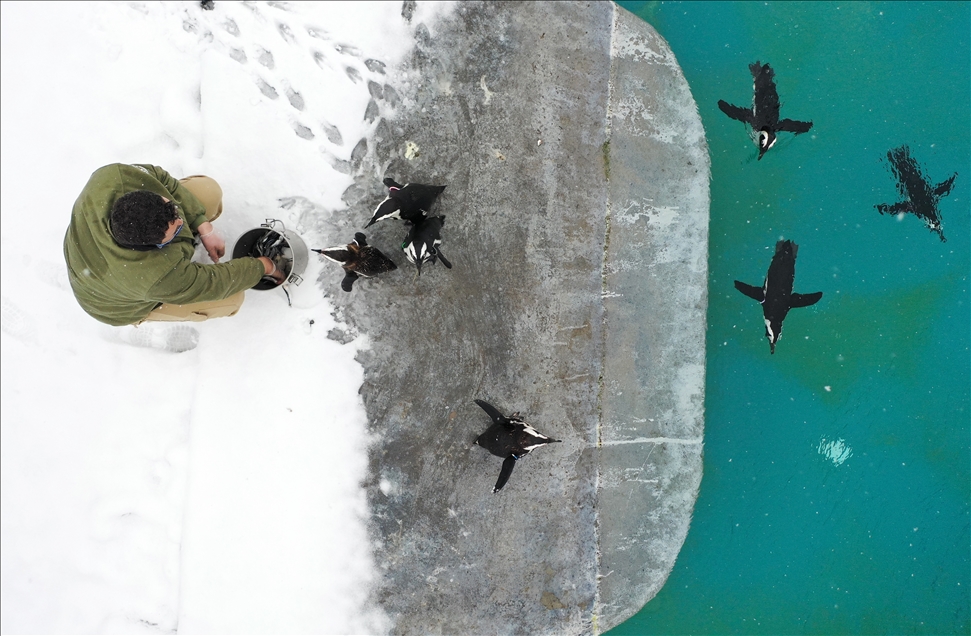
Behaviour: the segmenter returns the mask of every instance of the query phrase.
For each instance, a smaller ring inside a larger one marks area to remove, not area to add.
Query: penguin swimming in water
[[[495,493],[501,490],[508,480],[518,460],[539,446],[560,441],[542,435],[521,419],[518,412],[506,417],[490,404],[476,398],[475,403],[480,406],[493,421],[492,425],[473,442],[495,455],[504,458],[501,470],[493,491]]]
[[[377,207],[365,229],[375,223],[388,218],[395,218],[415,223],[424,219],[432,205],[447,186],[441,186],[410,183],[402,186],[390,178],[386,178],[382,181],[389,190],[389,194]]]
[[[810,306],[819,301],[823,294],[819,292],[808,294],[792,293],[798,245],[789,240],[779,240],[776,245],[776,250],[769,267],[763,286],[759,288],[735,280],[734,285],[740,292],[762,304],[767,338],[770,344],[770,352],[774,354],[776,344],[781,336],[783,322],[790,309]]]
[[[413,224],[405,238],[402,248],[406,256],[411,263],[415,264],[419,276],[423,264],[427,262],[434,264],[439,259],[445,267],[451,269],[452,265],[441,252],[441,231],[445,220],[445,216],[436,216],[423,219]]]
[[[333,261],[340,263],[345,271],[345,276],[341,283],[341,288],[346,292],[351,292],[355,281],[360,277],[369,277],[397,269],[396,264],[379,250],[367,244],[366,237],[363,233],[357,232],[352,242],[346,245],[325,249],[315,249],[311,250]]]
[[[759,149],[758,160],[777,142],[777,132],[791,132],[797,135],[809,131],[813,122],[804,122],[787,119],[779,120],[780,103],[774,78],[774,72],[768,64],[762,65],[757,61],[749,66],[754,80],[754,92],[752,108],[745,108],[731,105],[723,100],[718,101],[719,108],[731,118],[750,125],[757,138]]]
[[[887,156],[892,172],[897,181],[897,188],[903,201],[893,204],[879,204],[875,206],[881,214],[896,214],[911,213],[923,220],[929,229],[938,234],[942,242],[946,242],[942,229],[942,222],[938,208],[939,200],[951,192],[957,172],[947,180],[935,185],[923,174],[921,168],[911,156],[909,147],[905,145],[888,151]]]

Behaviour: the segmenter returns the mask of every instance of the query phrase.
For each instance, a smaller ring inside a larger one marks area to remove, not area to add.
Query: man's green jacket
[[[94,172],[74,205],[71,221],[64,240],[64,252],[72,288],[81,307],[98,321],[117,326],[139,323],[160,303],[181,304],[220,300],[256,285],[264,274],[264,266],[255,258],[241,258],[218,264],[202,264],[190,262],[195,250],[193,240],[198,226],[206,221],[204,205],[164,169],[150,165],[111,164]],[[175,202],[186,226],[174,240],[162,248],[143,251],[120,246],[110,232],[110,214],[115,201],[124,194],[139,190],[151,191]]]

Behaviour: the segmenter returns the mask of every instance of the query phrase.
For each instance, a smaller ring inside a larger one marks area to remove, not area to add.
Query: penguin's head
[[[765,153],[777,142],[777,135],[772,131],[764,128],[758,133],[759,154],[758,159],[760,160]]]
[[[442,244],[441,231],[444,221],[444,216],[428,218],[417,224],[412,226],[402,245],[403,250],[408,260],[416,266],[419,276],[423,264],[428,262],[435,263],[439,256],[437,247]]]
[[[402,248],[408,260],[415,265],[419,276],[423,265],[428,262],[434,263],[438,257],[436,246],[442,242],[439,240],[430,240],[423,237],[416,237],[403,243]]]
[[[420,274],[421,265],[423,252],[425,247],[424,243],[408,237],[402,245],[402,248],[409,262],[416,265]]]
[[[401,211],[400,204],[396,203],[387,204],[387,201],[382,203],[374,213],[372,217],[364,227],[365,230],[378,222],[388,219],[401,219]],[[389,195],[389,200],[394,198]]]
[[[770,345],[770,353],[774,355],[776,344],[781,337],[782,326],[781,322],[770,321],[769,319],[765,319],[765,333]]]

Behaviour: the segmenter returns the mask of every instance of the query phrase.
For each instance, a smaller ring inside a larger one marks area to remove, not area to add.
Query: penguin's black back
[[[397,269],[397,265],[378,249],[367,244],[366,237],[363,233],[357,232],[354,240],[346,245],[325,249],[315,249],[314,251],[334,261],[341,263],[346,274],[341,284],[343,291],[350,292],[356,279],[360,276],[368,277],[387,272]]]
[[[537,446],[561,441],[549,438],[537,432],[524,422],[513,420],[508,423],[495,423],[476,439],[475,443],[497,456],[502,457],[514,456],[521,457]]]
[[[421,184],[408,184],[400,189],[389,192],[389,196],[400,203],[402,211],[402,217],[409,216],[415,216],[415,213],[419,211],[427,213],[433,204],[447,186],[441,186]]]
[[[909,147],[905,145],[888,151],[888,159],[893,173],[898,183],[897,187],[902,198],[910,200],[916,213],[932,210],[935,206],[935,199],[931,183],[927,177],[923,174],[917,161],[911,156]]]
[[[494,423],[483,433],[476,439],[475,443],[487,450],[494,455],[504,458],[518,453],[516,451],[520,449],[517,437],[512,429],[512,425],[506,424]]]
[[[437,216],[435,217],[429,217],[414,223],[407,234],[406,243],[421,242],[431,245],[437,240],[441,240],[441,231],[443,227],[445,218],[444,216]]]
[[[503,457],[513,456],[519,458],[530,452],[535,447],[560,441],[548,437],[538,432],[525,422],[519,419],[516,414],[510,417],[503,416],[486,403],[489,408],[480,404],[483,409],[493,417],[493,424],[476,439],[475,443],[481,446],[496,456]]]
[[[365,276],[370,276],[395,270],[397,267],[395,263],[378,249],[370,246],[362,248],[359,252],[357,261],[349,268]]]
[[[766,303],[770,295],[775,296],[785,303],[788,310],[789,295],[792,291],[792,284],[796,278],[796,256],[799,252],[799,246],[791,241],[780,241],[775,244],[775,253],[769,266],[769,271],[765,278],[766,290]]]
[[[780,102],[774,78],[774,72],[768,64],[762,65],[757,61],[749,66],[753,77],[754,84],[753,107],[753,129],[760,130],[764,128],[773,130],[779,121],[780,111]]]

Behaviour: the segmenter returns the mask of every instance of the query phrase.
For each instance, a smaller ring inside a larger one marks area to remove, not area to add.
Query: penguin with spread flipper
[[[799,246],[789,240],[779,240],[776,246],[776,250],[769,267],[763,286],[759,288],[735,280],[734,285],[740,292],[762,304],[765,326],[765,334],[770,344],[770,352],[774,354],[776,344],[781,336],[782,324],[790,309],[810,306],[819,301],[823,294],[819,292],[808,294],[792,293],[794,279],[796,258]]]
[[[503,415],[493,406],[485,401],[476,399],[475,403],[480,406],[493,421],[492,425],[475,440],[475,444],[504,459],[498,479],[493,490],[494,494],[502,489],[511,475],[516,462],[534,449],[545,444],[561,442],[541,434],[521,419],[518,412],[507,417]]]
[[[365,228],[385,219],[393,218],[418,223],[426,217],[432,205],[447,186],[443,186],[411,183],[402,185],[390,178],[386,178],[382,181],[389,191],[387,196],[377,207]]]
[[[946,180],[935,185],[923,173],[916,160],[911,157],[909,147],[905,145],[888,151],[887,156],[891,170],[897,181],[898,192],[903,200],[894,204],[879,204],[875,206],[880,213],[895,215],[909,213],[921,219],[931,231],[938,234],[942,242],[946,242],[942,227],[942,222],[938,208],[939,200],[950,193],[957,175],[956,173]]]
[[[363,233],[357,232],[353,241],[346,245],[325,249],[312,250],[331,260],[340,263],[345,271],[345,276],[341,283],[341,288],[346,292],[352,291],[354,282],[360,277],[370,277],[397,269],[396,264],[378,249],[367,244],[366,237]]]
[[[759,149],[758,160],[777,142],[777,132],[790,132],[798,135],[810,131],[813,122],[804,122],[787,119],[779,120],[780,103],[774,77],[774,72],[768,64],[763,65],[757,61],[749,66],[754,82],[753,104],[750,109],[729,104],[723,100],[718,100],[718,107],[729,117],[749,125],[756,136]]]

